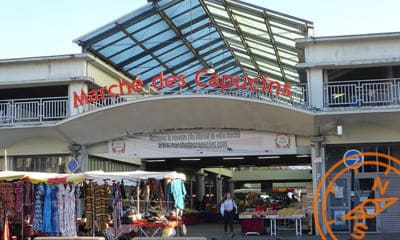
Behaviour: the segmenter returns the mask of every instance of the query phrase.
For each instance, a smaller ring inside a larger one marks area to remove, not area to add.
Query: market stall
[[[105,172],[99,171],[74,174],[2,171],[0,175],[0,202],[2,211],[1,226],[1,231],[11,228],[10,235],[16,235],[19,239],[28,236],[75,236],[79,235],[98,236],[112,231],[113,235],[121,235],[133,231],[135,236],[167,236],[176,235],[175,231],[177,227],[182,228],[183,224],[181,217],[184,206],[184,199],[186,192],[184,184],[185,175],[174,172],[147,172],[143,171],[125,172]]]
[[[4,239],[11,238],[11,236],[15,236],[19,239],[27,236],[30,237],[34,235],[50,235],[63,233],[66,236],[76,236],[75,221],[76,219],[74,214],[75,204],[75,194],[74,190],[77,183],[84,181],[83,174],[63,174],[30,172],[2,171],[0,174],[0,209],[2,210],[0,219],[2,235]],[[67,207],[57,204],[62,201]],[[72,224],[64,225],[63,222],[72,222]]]
[[[114,213],[112,226],[116,236],[125,233],[120,229],[127,229],[132,230],[143,236],[169,236],[177,234],[175,228],[184,228],[183,222],[181,218],[185,206],[184,201],[186,193],[185,187],[183,183],[185,179],[185,175],[177,172],[148,172],[144,171],[124,172],[106,172],[97,171],[93,172],[88,172],[84,173],[85,178],[88,182],[89,189],[97,183],[102,183],[104,187],[108,181],[114,181],[114,184],[123,182],[128,185],[131,185],[131,193],[126,197],[117,195],[122,193],[113,194],[113,203],[114,209],[119,213]],[[93,217],[90,210],[90,206],[97,205],[96,198],[91,197],[95,202],[93,203],[88,201],[85,214],[86,218],[89,216]],[[122,211],[124,207],[130,210],[128,222],[121,222],[122,215]],[[88,225],[93,224],[90,220]]]

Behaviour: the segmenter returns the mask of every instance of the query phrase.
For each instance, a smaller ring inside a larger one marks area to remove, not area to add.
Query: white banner
[[[109,142],[109,151],[111,155],[122,157],[159,158],[205,157],[231,156],[267,155],[296,154],[296,149],[295,136],[282,133],[274,133],[247,131],[231,130],[207,130],[209,131],[171,132],[157,133],[145,135],[136,135],[131,138],[115,139]]]

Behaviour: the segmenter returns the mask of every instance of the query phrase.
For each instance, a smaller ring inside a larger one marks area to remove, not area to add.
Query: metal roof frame
[[[151,79],[150,74],[160,70],[167,74],[186,74],[193,71],[196,65],[199,70],[213,64],[218,73],[234,72],[260,78],[265,74],[278,81],[296,83],[300,82],[296,66],[302,54],[295,46],[295,38],[301,38],[308,35],[309,30],[313,28],[312,22],[238,0],[162,0],[149,3],[141,8],[133,11],[122,17],[73,41],[81,46],[83,51],[92,53],[133,79],[138,75],[144,76],[146,85]],[[194,82],[189,81],[187,87]],[[156,38],[161,35],[166,37]]]

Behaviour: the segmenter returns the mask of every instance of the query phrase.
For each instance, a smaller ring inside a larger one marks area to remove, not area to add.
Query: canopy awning
[[[285,82],[296,83],[300,81],[295,65],[299,62],[299,50],[295,48],[295,39],[305,37],[313,27],[312,22],[291,16],[236,0],[161,0],[150,3],[98,29],[73,41],[82,46],[84,52],[90,52],[99,57],[133,79],[138,75],[147,84],[159,73],[178,75],[194,76],[196,71],[212,67],[219,75],[240,75],[244,74],[250,77],[262,77],[265,73],[273,80]],[[187,87],[193,87],[194,77],[187,79]]]
[[[151,172],[147,171],[113,172],[94,171],[74,174],[49,173],[37,172],[6,171],[0,171],[0,181],[8,181],[23,180],[27,182],[38,183],[42,183],[55,184],[59,183],[63,184],[75,182],[75,183],[82,182],[85,180],[90,180],[101,181],[106,179],[111,180],[119,181],[126,180],[135,182],[139,180],[152,179],[166,179],[166,178],[186,180],[186,176],[182,173],[179,173],[174,171],[168,172]]]
[[[60,183],[64,184],[72,182],[80,182],[84,181],[84,175],[82,174],[66,174],[54,173],[32,172],[9,171],[1,171],[0,174],[0,181],[6,181],[23,180],[29,182],[36,183],[34,184],[41,183]]]
[[[98,171],[94,171],[90,172],[85,172],[84,175],[85,179],[90,179],[98,181],[107,180],[105,179],[119,181],[125,180],[137,182],[136,181],[140,180],[153,179],[159,179],[159,180],[168,178],[175,179],[179,179],[186,180],[186,176],[184,174],[173,171],[167,172],[161,172],[141,171],[119,172],[109,172]]]

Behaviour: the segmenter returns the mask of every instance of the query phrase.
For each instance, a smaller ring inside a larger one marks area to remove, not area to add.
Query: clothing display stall
[[[144,171],[124,172],[106,172],[98,171],[73,174],[2,171],[0,175],[0,206],[2,211],[0,218],[0,228],[2,239],[8,240],[13,235],[20,239],[24,237],[43,236],[58,236],[73,237],[78,235],[97,236],[112,232],[114,237],[133,232],[135,236],[174,236],[175,229],[182,226],[181,216],[183,211],[186,192],[184,184],[185,175],[174,172],[148,172]]]
[[[9,240],[11,236],[15,236],[19,239],[36,235],[61,236],[76,236],[75,221],[75,205],[74,190],[77,183],[83,181],[83,175],[79,174],[73,175],[49,173],[27,172],[1,171],[0,174],[0,203],[2,211],[0,219],[1,223],[2,239]],[[59,207],[63,201],[67,207]],[[61,230],[65,227],[66,231]],[[8,226],[4,225],[8,222]]]
[[[183,226],[181,218],[183,210],[185,206],[184,201],[186,190],[184,185],[185,175],[177,172],[148,172],[144,171],[124,172],[106,172],[96,171],[84,173],[87,184],[97,186],[101,183],[104,189],[112,183],[111,191],[105,191],[110,197],[109,203],[113,208],[112,221],[109,225],[114,231],[116,238],[127,231],[134,232],[138,235],[145,236],[170,236],[174,234],[175,228],[179,228]],[[85,209],[86,224],[90,227],[91,222],[88,217],[91,216],[90,203]],[[103,193],[99,192],[93,200],[97,210],[102,208],[99,196]],[[86,201],[89,202],[90,197],[85,196]],[[103,223],[96,222],[98,227]],[[130,192],[126,191],[130,187]],[[97,230],[103,230],[103,227]]]

